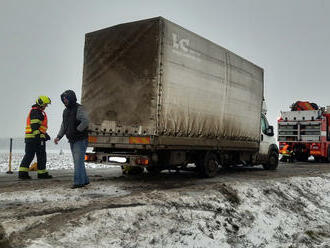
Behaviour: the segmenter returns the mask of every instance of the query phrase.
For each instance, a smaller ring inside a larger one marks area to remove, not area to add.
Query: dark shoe
[[[22,176],[24,175],[19,175],[19,177],[18,178],[22,180],[28,180],[33,179],[28,175],[26,175]]]
[[[72,185],[71,189],[72,188],[73,189],[77,188],[81,188],[85,186],[86,185],[80,184],[76,185]]]
[[[48,172],[47,173],[39,174],[38,175],[38,179],[49,179],[53,178],[52,175],[49,175]]]
[[[23,171],[19,171],[18,178],[23,180],[27,180],[31,179],[31,178],[28,173],[28,172]]]

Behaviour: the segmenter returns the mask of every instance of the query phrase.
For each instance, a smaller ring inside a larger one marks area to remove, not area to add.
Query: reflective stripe
[[[40,134],[40,138],[46,138],[45,134]]]
[[[32,132],[34,133],[26,133],[25,136],[27,138],[33,138],[37,135],[41,133],[40,132],[39,130],[35,130],[35,131]]]
[[[30,170],[28,168],[24,167],[19,167],[19,171],[28,172]]]
[[[35,138],[35,135],[33,134],[25,134],[25,138]]]
[[[37,124],[35,123],[41,124],[41,120],[37,119],[31,119],[30,122],[30,124]]]
[[[45,169],[43,170],[37,170],[37,174],[43,174],[47,173],[47,170]]]
[[[31,133],[35,135],[40,134],[40,131],[39,130],[35,130]]]

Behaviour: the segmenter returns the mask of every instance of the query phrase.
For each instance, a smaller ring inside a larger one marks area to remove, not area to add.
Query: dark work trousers
[[[33,141],[26,142],[25,145],[25,154],[20,165],[20,167],[24,167],[29,168],[30,165],[36,154],[37,157],[37,165],[38,171],[47,169],[46,168],[46,163],[47,159],[46,152],[46,144],[45,140],[36,140],[38,141],[32,140]]]

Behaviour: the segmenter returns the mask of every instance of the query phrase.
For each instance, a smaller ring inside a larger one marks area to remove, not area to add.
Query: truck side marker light
[[[129,137],[129,144],[150,144],[150,137]]]
[[[88,142],[91,143],[96,143],[97,141],[97,137],[93,136],[88,136]]]

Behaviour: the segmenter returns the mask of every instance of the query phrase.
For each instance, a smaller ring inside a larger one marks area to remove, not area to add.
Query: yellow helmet
[[[47,96],[39,96],[36,101],[36,104],[42,107],[46,106],[46,105],[51,103],[51,101],[49,97]]]

